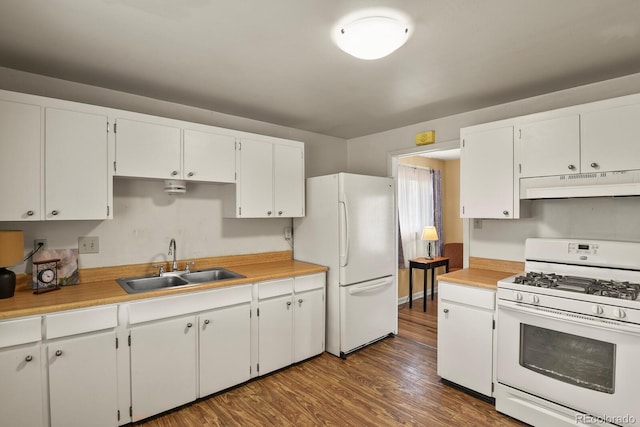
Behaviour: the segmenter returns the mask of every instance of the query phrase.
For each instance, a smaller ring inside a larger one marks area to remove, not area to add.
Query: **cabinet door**
[[[108,215],[108,168],[107,116],[65,110],[46,108],[45,143],[45,167],[46,173],[45,192],[46,220],[97,219],[106,219]]]
[[[195,400],[196,396],[196,337],[195,316],[188,316],[175,319],[157,322],[131,329],[131,367],[132,421],[137,421]]]
[[[458,304],[444,300],[438,300],[438,332],[437,341],[438,349],[437,372],[439,376],[455,383],[476,391],[487,396],[491,396],[492,375],[493,371],[493,312]]]
[[[640,133],[640,105],[629,105],[581,114],[581,148],[582,172],[614,171],[640,169],[640,145],[637,140]]]
[[[0,398],[0,412],[2,416],[2,424],[14,427],[34,427],[43,425],[42,390],[40,354],[40,345],[34,345],[13,350],[0,351]]]
[[[462,136],[463,142],[461,152],[461,218],[514,218],[514,210],[513,138],[513,126],[505,127],[469,133]]]
[[[324,301],[324,289],[317,289],[311,291],[300,293],[294,295],[294,363],[298,362],[321,353],[324,351],[324,336],[325,338],[324,319],[325,308]]]
[[[271,143],[262,141],[244,139],[240,142],[239,157],[239,174],[237,182],[239,216],[244,217],[273,217],[273,149]]]
[[[220,135],[192,130],[184,130],[184,145],[183,149],[184,163],[184,176],[185,180],[216,182],[224,182],[231,183],[235,182],[235,138],[231,136]]]
[[[288,295],[273,298],[259,302],[259,374],[262,375],[292,364],[293,316],[292,297],[289,293]]]
[[[519,130],[518,135],[520,178],[570,174],[580,172],[580,124],[578,114],[531,123],[523,126]]]
[[[182,175],[181,166],[181,132],[179,128],[118,118],[116,122],[116,176],[169,179],[181,179]]]
[[[302,146],[291,146],[278,144],[274,144],[273,148],[274,164],[274,212],[275,216],[284,217],[299,217],[304,216],[304,151]]]
[[[199,329],[200,333],[199,342],[199,397],[203,397],[249,380],[250,376],[250,343],[251,339],[250,322],[250,304],[243,304],[237,306],[224,308],[206,313],[199,316]]]
[[[0,204],[0,221],[25,220],[40,220],[44,218],[41,208],[41,174],[42,168],[41,157],[41,110],[39,106],[6,101],[0,101],[0,192],[4,201]]]
[[[115,426],[118,422],[117,415],[118,408],[117,397],[115,332],[87,335],[82,337],[62,340],[47,345],[47,353],[49,372],[49,390],[51,427]]]

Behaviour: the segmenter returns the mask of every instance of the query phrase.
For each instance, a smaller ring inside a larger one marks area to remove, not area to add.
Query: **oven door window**
[[[616,345],[614,344],[526,324],[520,324],[520,365],[535,372],[560,381],[581,387],[605,393],[614,394],[615,362]]]

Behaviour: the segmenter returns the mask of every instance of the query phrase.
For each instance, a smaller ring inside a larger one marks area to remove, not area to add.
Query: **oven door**
[[[624,425],[629,424],[628,420],[640,420],[640,406],[637,402],[637,390],[640,383],[640,327],[633,325],[571,313],[499,300],[498,305],[497,350],[497,382],[542,398],[594,416],[603,417],[617,417],[613,423]]]

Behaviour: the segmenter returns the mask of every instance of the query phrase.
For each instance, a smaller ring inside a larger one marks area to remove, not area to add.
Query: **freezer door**
[[[357,283],[393,274],[396,262],[394,258],[395,250],[394,214],[395,210],[394,183],[393,178],[367,176],[351,174],[340,174],[339,195],[340,271],[340,284],[345,285]]]
[[[397,306],[395,302],[395,289],[393,277],[384,278],[348,286],[340,287],[341,308],[340,319],[340,335],[341,340],[340,351],[345,354],[350,352],[357,348],[395,332],[397,313]]]

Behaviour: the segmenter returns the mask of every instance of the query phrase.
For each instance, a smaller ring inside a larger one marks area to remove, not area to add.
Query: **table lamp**
[[[24,237],[22,231],[12,230],[0,230],[0,299],[10,298],[14,296],[16,281],[16,276],[14,272],[6,269],[22,261],[24,254]]]
[[[433,226],[424,226],[422,234],[422,240],[428,241],[427,248],[428,250],[426,259],[435,259],[432,255],[432,242],[438,240],[438,236],[436,228]]]

